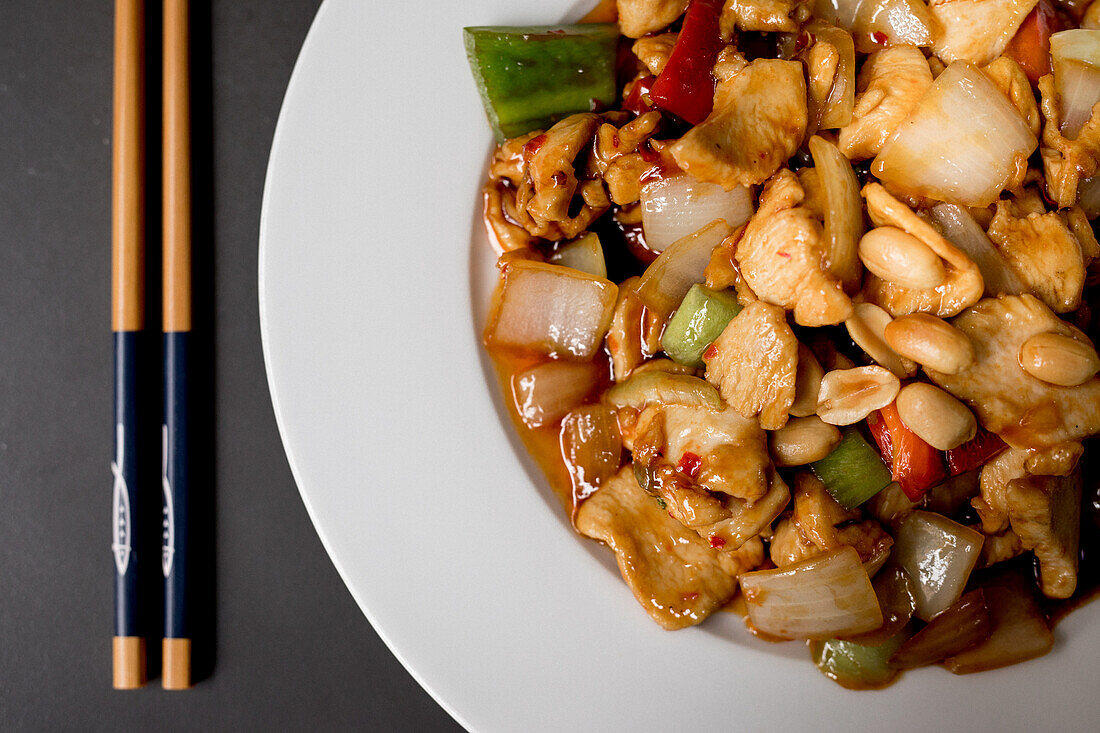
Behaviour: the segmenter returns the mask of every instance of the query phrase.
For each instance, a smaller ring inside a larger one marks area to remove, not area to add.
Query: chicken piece
[[[1006,508],[1007,502],[1005,498],[1009,482],[1027,475],[1025,464],[1028,451],[1010,448],[992,459],[981,468],[980,479],[980,495],[972,499],[971,503],[982,521],[981,531],[987,535],[996,535],[1004,532],[1010,527]]]
[[[980,66],[987,64],[1001,55],[1027,16],[1037,4],[1037,0],[930,0],[929,5],[932,15],[941,23],[942,31],[935,40],[932,47],[935,54],[947,64],[962,59],[970,61]]]
[[[943,318],[953,316],[977,302],[982,297],[985,287],[979,268],[968,256],[953,245],[928,223],[915,214],[910,208],[887,192],[881,184],[871,183],[862,189],[870,218],[876,226],[892,226],[900,228],[923,242],[943,260],[947,274],[943,282],[934,288],[924,289],[907,288],[881,279],[869,272],[865,279],[863,292],[865,299],[885,309],[894,317],[920,312],[928,312]]]
[[[597,131],[587,169],[589,177],[602,177],[607,186],[608,193],[612,201],[621,206],[631,205],[640,199],[643,177],[659,165],[659,154],[655,155],[652,148],[642,151],[661,123],[661,115],[657,110],[643,114],[618,128],[609,123],[602,124]]]
[[[1023,449],[1043,448],[1081,440],[1100,431],[1100,378],[1095,377],[1075,387],[1054,386],[1031,376],[1020,366],[1019,353],[1024,341],[1037,334],[1049,332],[1088,341],[1076,328],[1061,320],[1034,296],[1026,295],[985,299],[953,320],[953,325],[968,336],[974,347],[975,359],[967,368],[954,375],[924,369],[932,381],[969,404],[985,428],[996,433],[1012,447]]]
[[[634,430],[634,459],[647,466],[660,457],[689,475],[702,489],[740,498],[751,503],[762,497],[769,489],[773,468],[767,449],[767,436],[755,419],[742,416],[729,407],[719,411],[695,406],[650,404],[641,412]]]
[[[743,416],[731,408],[716,412],[702,408],[669,405],[664,408],[665,457],[680,466],[687,454],[698,456],[698,465],[693,478],[707,490],[741,498],[751,503],[760,498],[768,491],[773,470],[767,447],[767,436],[756,419]]]
[[[784,567],[810,558],[823,553],[818,547],[801,533],[789,516],[782,518],[777,524],[769,548],[769,555],[772,562],[778,567]]]
[[[698,407],[681,407],[664,404],[648,404],[624,431],[624,443],[632,443],[634,464],[645,468],[645,490],[659,499],[672,517],[708,540],[713,547],[736,550],[770,524],[789,502],[789,491],[772,466],[766,450],[766,437],[755,421],[741,417],[728,408],[720,412]],[[762,479],[764,483],[762,492],[756,483]],[[711,485],[720,491],[708,490]]]
[[[1010,481],[1006,493],[1007,509],[1013,531],[1019,537],[1022,548],[1033,550],[1039,561],[1041,590],[1047,597],[1062,599],[1070,597],[1076,588],[1080,531],[1080,511],[1082,479],[1079,471],[1067,477],[1033,476]]]
[[[803,205],[804,193],[795,174],[785,168],[769,181],[761,194],[758,208],[736,246],[735,257],[742,276],[755,295],[763,301],[792,310],[795,321],[801,325],[818,326],[841,323],[851,315],[852,305],[840,282],[828,271],[822,225],[811,209]]]
[[[770,557],[778,568],[848,545],[856,549],[863,562],[882,562],[893,546],[893,538],[873,518],[861,521],[859,510],[847,511],[829,495],[822,482],[810,472],[801,472],[796,475],[792,514],[778,523],[771,544]]]
[[[663,327],[663,318],[646,308],[634,290],[638,277],[626,279],[620,286],[611,324],[606,339],[606,344],[612,360],[612,373],[614,381],[619,382],[627,378],[634,370],[659,349],[660,332]]]
[[[1003,534],[985,535],[978,562],[977,567],[986,568],[998,563],[1008,561],[1022,554],[1024,550],[1020,538],[1009,528]]]
[[[700,180],[718,184],[731,191],[737,185],[754,185],[762,183],[780,168],[795,152],[805,136],[807,121],[806,87],[801,62],[757,58],[731,79],[718,83],[715,93],[713,110],[704,122],[692,128],[670,148],[677,165]]]
[[[1080,304],[1085,278],[1085,263],[1081,247],[1077,239],[1057,213],[1024,214],[1009,200],[999,200],[996,205],[996,211],[988,229],[988,234],[1008,266],[1020,279],[1027,289],[1038,297],[1055,312],[1063,313],[1075,310]]]
[[[758,301],[744,308],[726,327],[718,338],[704,353],[707,381],[715,385],[726,402],[746,419],[759,415],[761,427],[768,430],[778,429],[787,422],[790,407],[794,400],[798,354],[798,342],[786,321],[784,312],[778,307]]]
[[[725,0],[720,17],[720,27],[723,37],[728,38],[734,34],[735,30],[750,31],[795,33],[811,13],[810,3],[805,0]]]
[[[558,240],[577,236],[609,208],[611,203],[600,179],[578,181],[573,164],[578,154],[587,149],[602,120],[597,114],[583,113],[565,118],[545,132],[536,132],[507,141],[496,150],[490,163],[490,177],[485,189],[487,206],[486,219],[498,241],[508,248],[523,241],[513,227],[518,225],[532,238]]]
[[[714,547],[722,547],[727,550],[735,550],[741,547],[752,538],[767,530],[788,505],[790,501],[790,491],[778,473],[773,471],[770,480],[768,492],[755,502],[749,503],[732,496],[724,497],[724,504],[730,513],[729,517],[697,531]]]
[[[857,81],[858,94],[853,111],[853,121],[839,130],[838,147],[850,160],[870,159],[876,156],[888,138],[913,109],[934,81],[927,61],[920,50],[911,46],[894,46],[874,53],[864,62]]]
[[[827,491],[823,482],[812,473],[803,471],[796,476],[792,520],[802,534],[823,552],[829,551],[845,545],[855,548],[864,562],[883,558],[893,545],[893,538],[873,519],[860,521],[861,514],[858,510],[845,510]]]
[[[1084,445],[1079,442],[1068,442],[1040,449],[1032,449],[1028,451],[1024,466],[1027,472],[1034,475],[1068,476],[1074,472],[1084,451]]]
[[[712,69],[712,74],[718,83],[728,81],[741,72],[749,63],[735,45],[729,44],[722,48]]]
[[[1026,122],[1033,135],[1038,137],[1040,133],[1041,117],[1030,82],[1023,70],[1015,60],[1006,56],[1000,56],[981,70],[999,88],[1012,103]]]
[[[642,65],[653,75],[659,75],[662,71],[670,56],[678,36],[677,32],[668,32],[657,35],[641,37],[632,44],[632,51]]]
[[[515,223],[508,212],[514,209],[515,194],[502,179],[488,181],[483,190],[483,216],[491,243],[497,252],[526,251],[537,239],[523,227]]]
[[[751,552],[745,555],[715,550],[696,534],[669,516],[656,501],[639,487],[629,467],[625,467],[603,485],[578,508],[576,520],[577,529],[586,536],[603,542],[615,552],[621,574],[640,604],[655,621],[666,629],[683,628],[700,622],[731,599],[737,591],[737,576],[753,568]]]
[[[743,235],[745,229],[743,225],[737,229],[720,244],[713,252],[704,272],[706,286],[714,290],[724,290],[731,287],[735,289],[739,303],[744,307],[758,299],[741,275],[735,256],[737,244]]]
[[[1095,259],[1100,256],[1100,243],[1084,210],[1078,204],[1058,212],[1077,239],[1087,266]]]
[[[618,20],[621,32],[627,37],[638,38],[666,28],[683,14],[688,4],[688,0],[617,0]]]
[[[1093,177],[1100,168],[1100,114],[1095,106],[1089,119],[1080,130],[1076,138],[1071,140],[1064,137],[1060,131],[1062,117],[1052,75],[1041,77],[1038,83],[1041,96],[1041,110],[1045,119],[1040,146],[1040,150],[1047,186],[1048,196],[1057,203],[1058,208],[1068,208],[1076,203],[1080,181]]]

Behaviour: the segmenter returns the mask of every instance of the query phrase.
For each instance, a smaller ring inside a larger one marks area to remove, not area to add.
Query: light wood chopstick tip
[[[112,645],[113,657],[113,687],[118,690],[135,689],[142,687],[146,682],[146,658],[145,639],[141,637],[127,636],[114,636]]]
[[[192,687],[191,670],[191,640],[184,638],[163,638],[162,643],[162,687],[166,690],[183,690]]]

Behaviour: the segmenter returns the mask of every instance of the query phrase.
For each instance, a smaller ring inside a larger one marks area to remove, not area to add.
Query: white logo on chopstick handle
[[[110,465],[113,478],[113,514],[112,547],[117,573],[122,576],[127,572],[131,549],[131,509],[129,492],[122,469],[124,458],[124,439],[125,435],[123,423],[116,424],[116,458]]]
[[[162,484],[163,498],[162,521],[162,567],[163,575],[166,579],[171,573],[175,551],[174,542],[174,514],[172,494],[167,472],[168,466],[168,425],[162,425]]]

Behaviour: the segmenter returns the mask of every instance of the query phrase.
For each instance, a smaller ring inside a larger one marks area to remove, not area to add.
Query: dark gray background
[[[109,545],[111,362],[109,326],[110,160],[113,14],[112,0],[3,0],[0,6],[0,533],[0,730],[97,730],[152,729],[259,730],[340,729],[414,731],[459,729],[399,665],[360,613],[322,549],[297,493],[279,441],[264,375],[257,314],[257,236],[267,156],[285,86],[319,0],[193,0],[198,159],[197,232],[210,242],[209,256],[198,253],[197,298],[205,302],[206,348],[212,381],[205,440],[213,452],[215,600],[212,674],[189,692],[164,693],[157,683],[135,692],[111,692],[110,640],[112,605]]]

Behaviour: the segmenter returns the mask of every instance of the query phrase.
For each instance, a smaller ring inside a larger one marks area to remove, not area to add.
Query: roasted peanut
[[[897,318],[884,328],[884,337],[886,344],[903,357],[910,359],[932,370],[948,374],[957,374],[971,364],[975,357],[973,344],[964,333],[942,319],[928,313],[915,313]]]
[[[798,361],[796,375],[795,398],[789,410],[790,414],[795,417],[804,417],[812,415],[816,412],[818,396],[822,377],[825,372],[811,350],[806,346],[800,343],[798,347]]]
[[[824,422],[816,416],[792,418],[781,428],[771,433],[770,438],[772,454],[776,465],[781,467],[805,465],[821,459],[828,455],[841,439],[841,434],[838,428]]]
[[[1043,332],[1035,335],[1025,341],[1020,350],[1019,358],[1022,368],[1036,378],[1051,384],[1068,387],[1080,385],[1092,378],[1100,368],[1100,360],[1095,349],[1087,343],[1062,334]]]
[[[942,283],[947,276],[944,264],[936,253],[919,239],[896,227],[882,226],[871,230],[862,237],[858,246],[858,256],[868,270],[882,279],[904,287],[922,289],[934,288]]]
[[[900,378],[909,377],[916,373],[916,364],[909,359],[902,357],[887,344],[884,338],[884,329],[892,321],[892,317],[883,309],[871,303],[859,303],[854,306],[853,315],[845,321],[845,325],[852,340],[877,363],[888,369]]]
[[[939,450],[951,450],[976,436],[977,422],[973,414],[964,404],[944,390],[928,383],[912,383],[901,389],[897,397],[897,409],[902,422],[920,438]]]
[[[828,372],[822,379],[816,413],[824,422],[834,425],[847,425],[855,423],[869,415],[873,411],[884,407],[894,400],[900,390],[900,380],[885,368],[874,365]]]

